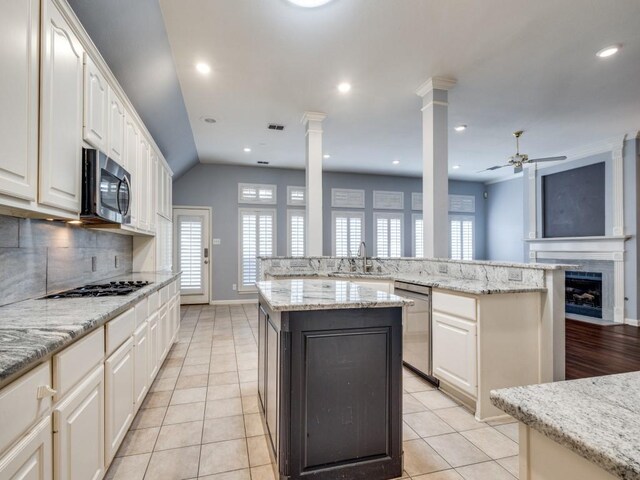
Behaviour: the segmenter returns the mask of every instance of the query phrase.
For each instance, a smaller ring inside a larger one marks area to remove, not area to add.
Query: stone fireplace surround
[[[530,261],[541,263],[551,263],[574,264],[579,265],[581,270],[592,272],[602,273],[602,305],[603,311],[602,320],[614,323],[625,323],[624,271],[625,243],[629,236],[605,236],[600,237],[543,238],[528,240]],[[575,316],[567,315],[569,319]]]

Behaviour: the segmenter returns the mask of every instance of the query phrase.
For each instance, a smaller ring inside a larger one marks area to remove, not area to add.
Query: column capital
[[[308,123],[313,121],[318,122],[322,122],[327,116],[327,114],[319,112],[308,112],[304,112],[304,113],[302,117],[301,122],[303,125],[308,125]]]
[[[416,90],[416,94],[421,97],[423,97],[427,94],[434,90],[443,90],[447,91],[456,86],[457,80],[447,77],[431,77]]]

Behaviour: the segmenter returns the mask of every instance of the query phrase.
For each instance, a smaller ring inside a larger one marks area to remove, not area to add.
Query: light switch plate
[[[213,238],[212,241],[212,245],[221,245],[221,239],[219,238]]]
[[[448,273],[448,265],[444,264],[439,264],[438,267],[438,272],[444,274]]]
[[[523,279],[522,270],[513,269],[509,269],[508,272],[508,280],[511,281],[522,282]]]

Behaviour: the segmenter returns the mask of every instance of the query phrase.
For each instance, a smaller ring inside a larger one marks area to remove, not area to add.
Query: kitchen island
[[[323,280],[281,280],[259,282],[258,365],[258,395],[277,478],[298,479],[310,477],[317,479],[390,479],[402,476],[402,329],[403,307],[412,303],[404,298],[360,286],[347,281]]]
[[[538,385],[497,390],[491,393],[492,402],[519,421],[520,470],[519,475],[520,480],[611,480],[615,479],[640,480],[640,407],[638,403],[640,396],[640,372],[629,373]]]

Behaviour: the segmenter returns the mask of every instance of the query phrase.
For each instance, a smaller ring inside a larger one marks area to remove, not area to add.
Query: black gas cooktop
[[[130,281],[114,281],[103,284],[91,284],[46,296],[42,299],[53,299],[72,298],[93,297],[118,296],[127,295],[143,287],[151,284],[153,282],[137,280],[139,281],[128,280]]]

